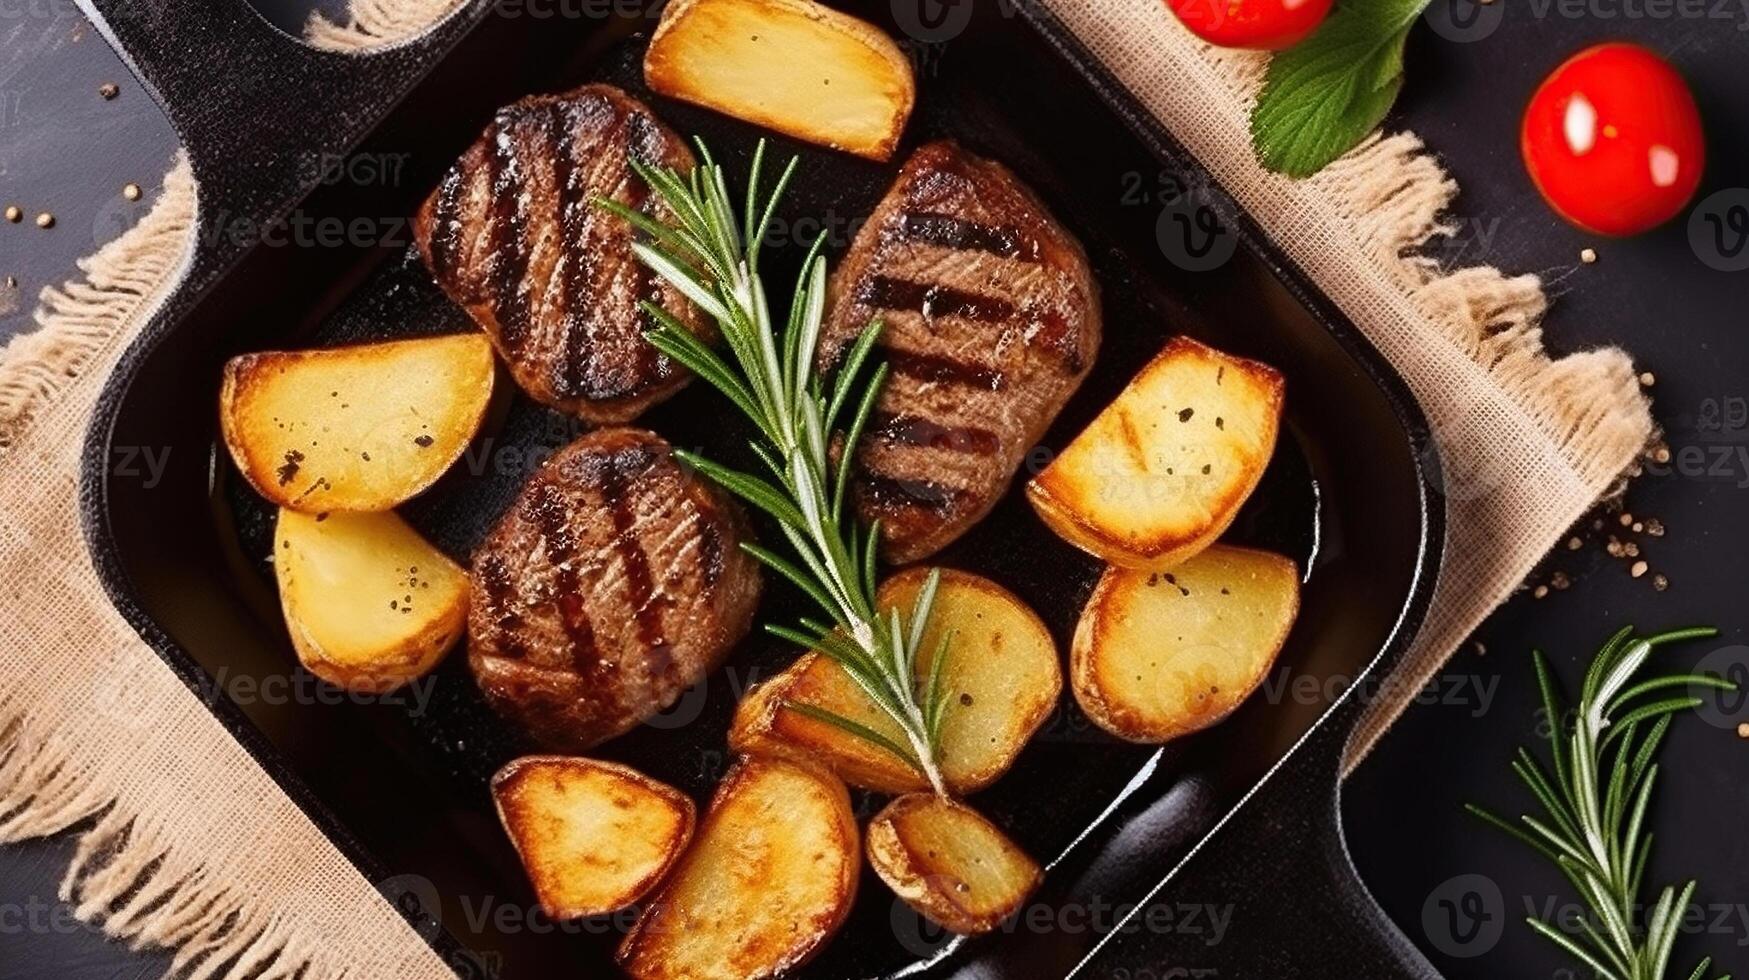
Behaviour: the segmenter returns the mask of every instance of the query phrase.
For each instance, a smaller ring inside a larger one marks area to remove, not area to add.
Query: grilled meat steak
[[[947,545],[985,515],[1007,488],[1017,468],[1086,375],[1097,353],[1101,330],[1100,299],[1082,247],[1011,172],[948,141],[922,146],[909,160],[834,275],[820,358],[828,368],[840,363],[856,337],[875,317],[885,321],[880,345],[892,372],[860,445],[853,493],[864,520],[881,519],[887,556],[899,564],[923,559]]]
[[[761,589],[757,563],[738,546],[748,535],[744,514],[726,495],[677,463],[668,444],[651,432],[630,428],[607,428],[588,434],[554,455],[532,479],[474,556],[469,621],[469,663],[488,702],[538,740],[555,749],[579,751],[623,733],[669,705],[719,663],[749,629]]]
[[[520,386],[538,402],[597,423],[625,422],[682,387],[689,372],[649,345],[642,336],[649,323],[638,301],[652,299],[701,335],[709,330],[702,313],[677,290],[663,283],[632,256],[633,227],[591,203],[595,196],[609,197],[664,222],[671,217],[667,208],[628,164],[629,157],[687,172],[695,162],[685,144],[643,105],[610,85],[588,85],[565,94],[529,97],[505,107],[451,169],[416,215],[414,233],[426,264],[445,293],[468,312],[493,341]]]

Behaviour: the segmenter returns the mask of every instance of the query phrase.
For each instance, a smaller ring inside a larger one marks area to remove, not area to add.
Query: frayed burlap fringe
[[[1509,276],[1492,267],[1478,266],[1449,270],[1417,251],[1437,237],[1458,233],[1460,227],[1442,221],[1459,189],[1413,134],[1404,134],[1373,138],[1312,179],[1324,186],[1339,218],[1355,229],[1357,241],[1380,269],[1390,272],[1423,321],[1440,329],[1442,336],[1484,371],[1526,417],[1535,423],[1587,484],[1612,484],[1630,467],[1652,433],[1649,410],[1630,357],[1618,348],[1603,348],[1554,358],[1545,350],[1540,323],[1548,304],[1539,279],[1531,275]]]
[[[17,432],[41,406],[51,401],[110,344],[146,298],[159,288],[182,260],[194,214],[195,194],[191,169],[185,156],[180,156],[166,176],[159,200],[134,228],[78,262],[83,278],[43,290],[35,314],[36,330],[14,337],[0,352],[0,452],[15,442]]]
[[[346,24],[336,23],[319,12],[312,12],[305,26],[305,39],[313,46],[330,51],[355,52],[378,49],[405,42],[427,31],[463,5],[467,0],[351,0],[348,6]]]
[[[1440,448],[1447,515],[1447,555],[1431,608],[1404,662],[1384,684],[1349,748],[1349,766],[1356,764],[1482,619],[1513,593],[1551,545],[1603,495],[1616,491],[1653,433],[1650,411],[1628,356],[1614,347],[1551,357],[1544,347],[1541,323],[1548,303],[1539,279],[1486,267],[1448,268],[1423,253],[1436,239],[1462,233],[1448,213],[1459,189],[1434,156],[1412,134],[1376,135],[1316,175],[1297,182],[1263,170],[1250,147],[1248,118],[1268,65],[1267,55],[1215,48],[1192,37],[1157,0],[1042,0],[1199,160],[1395,365],[1423,404]]]
[[[247,900],[247,889],[214,880],[201,855],[188,854],[148,815],[127,813],[106,790],[75,765],[63,739],[44,739],[31,732],[22,706],[0,701],[0,845],[74,831],[79,835],[76,851],[58,888],[57,899],[70,905],[77,920],[99,926],[109,936],[127,941],[131,948],[174,950],[168,975],[186,978],[300,978],[319,980],[346,976],[341,965],[321,962],[309,938],[261,903]]]
[[[172,976],[218,980],[379,978],[437,978],[453,975],[396,911],[280,789],[112,607],[92,567],[79,526],[78,478],[83,439],[105,378],[184,270],[194,237],[197,191],[187,159],[179,154],[155,206],[136,226],[79,264],[83,278],[42,292],[35,331],[0,350],[0,594],[0,804],[0,844],[71,834],[76,847],[57,894],[79,919],[134,947],[169,950]]]
[[[1421,252],[1437,239],[1462,233],[1462,225],[1448,219],[1460,188],[1415,134],[1405,133],[1375,135],[1303,183],[1305,191],[1297,200],[1308,205],[1297,220],[1338,221],[1374,268],[1391,280],[1422,321],[1439,329],[1443,337],[1483,370],[1582,472],[1587,483],[1602,480],[1612,488],[1652,437],[1650,411],[1629,355],[1614,347],[1551,358],[1543,344],[1540,324],[1548,304],[1539,278],[1533,275],[1510,276],[1488,265],[1449,269]],[[1263,86],[1268,56],[1198,43],[1198,51],[1248,107]],[[1300,238],[1300,230],[1270,228],[1277,237]]]
[[[16,694],[0,700],[0,845],[74,831],[79,841],[56,895],[78,918],[135,947],[174,950],[170,974],[181,977],[340,977],[344,972],[331,965],[316,971],[307,944],[259,903],[250,903],[236,886],[214,881],[205,868],[205,855],[179,849],[151,814],[131,812],[118,802],[116,791],[76,761],[76,736],[66,731],[49,738],[33,724],[27,702]],[[170,283],[187,255],[196,208],[195,186],[187,157],[181,153],[166,176],[159,200],[135,227],[77,263],[84,277],[43,291],[35,315],[36,331],[14,338],[0,353],[0,448],[16,443],[40,410],[54,403],[104,352],[126,342],[151,301]]]

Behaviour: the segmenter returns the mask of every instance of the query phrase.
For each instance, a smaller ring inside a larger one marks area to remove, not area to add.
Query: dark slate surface
[[[1548,567],[1572,575],[1575,584],[1540,601],[1522,594],[1488,621],[1464,650],[1346,788],[1347,827],[1355,859],[1386,910],[1450,978],[1579,977],[1580,973],[1521,925],[1525,914],[1570,915],[1574,900],[1557,874],[1459,812],[1466,799],[1509,810],[1525,801],[1505,766],[1514,746],[1539,740],[1527,650],[1540,645],[1571,681],[1612,626],[1716,622],[1725,636],[1671,654],[1673,664],[1749,668],[1749,614],[1740,598],[1749,572],[1749,497],[1749,340],[1743,339],[1748,278],[1721,268],[1749,261],[1731,232],[1715,241],[1706,213],[1730,221],[1732,204],[1749,206],[1749,101],[1741,81],[1749,44],[1749,6],[1720,4],[1550,0],[1477,9],[1459,0],[1416,31],[1408,57],[1410,78],[1397,115],[1436,147],[1465,190],[1458,212],[1464,227],[1438,254],[1546,275],[1558,300],[1546,326],[1551,347],[1565,351],[1613,341],[1628,346],[1656,377],[1657,412],[1677,461],[1634,486],[1627,507],[1668,526],[1665,538],[1639,538],[1646,560],[1672,584],[1661,594],[1590,540],[1579,551],[1558,550]],[[144,211],[118,195],[127,180],[151,187],[168,164],[174,142],[161,116],[67,0],[29,0],[0,10],[0,206],[15,201],[28,212],[23,226],[0,225],[0,275],[17,277],[21,309],[0,295],[0,335],[22,329],[36,290],[73,272],[72,262]],[[1516,125],[1524,101],[1544,72],[1586,43],[1616,37],[1638,39],[1672,58],[1694,85],[1707,122],[1711,159],[1698,216],[1630,241],[1599,241],[1564,226],[1540,203],[1517,160]],[[1697,911],[1677,949],[1683,968],[1703,952],[1740,973],[1749,967],[1749,848],[1739,830],[1749,817],[1749,746],[1733,730],[1749,713],[1729,705],[1678,725],[1665,752],[1665,773],[1653,816],[1661,834],[1650,877],[1660,882],[1701,876]],[[53,841],[0,850],[0,979],[158,976],[165,958],[133,954],[70,922],[53,899],[71,844]],[[1283,950],[1284,974],[1341,975],[1341,964],[1301,963]],[[1268,945],[1268,929],[1227,932],[1223,942]],[[296,0],[272,0],[276,22],[297,24]],[[38,231],[29,218],[45,208],[58,216],[54,230]],[[104,80],[122,85],[114,102],[95,95]],[[1586,245],[1600,252],[1595,266],[1576,260]]]

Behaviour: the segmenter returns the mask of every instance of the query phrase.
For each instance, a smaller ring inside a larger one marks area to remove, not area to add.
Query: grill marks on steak
[[[854,492],[864,519],[881,519],[888,557],[899,563],[922,559],[945,546],[987,513],[1008,486],[1018,466],[1081,382],[1097,354],[1101,328],[1099,297],[1083,249],[1011,172],[945,141],[924,146],[908,161],[834,276],[821,357],[827,367],[839,363],[857,336],[875,317],[885,321],[879,346],[892,372],[859,448]]]
[[[757,565],[738,546],[748,533],[738,506],[676,462],[667,443],[649,431],[611,427],[589,434],[555,455],[533,478],[474,556],[469,661],[481,688],[495,708],[549,747],[579,751],[620,734],[665,708],[719,663],[750,627],[761,587]]]
[[[649,322],[638,301],[653,300],[695,331],[708,331],[703,315],[677,290],[663,283],[632,256],[633,227],[591,203],[596,196],[608,197],[661,221],[670,218],[666,207],[629,165],[628,158],[688,172],[695,160],[680,138],[658,121],[646,107],[614,87],[592,84],[562,95],[530,97],[504,107],[443,179],[415,218],[415,234],[422,254],[440,287],[487,331],[521,387],[541,403],[601,423],[627,421],[685,384],[687,372],[643,340]]]

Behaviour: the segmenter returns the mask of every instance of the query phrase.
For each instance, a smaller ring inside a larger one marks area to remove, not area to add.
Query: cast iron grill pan
[[[962,37],[916,48],[921,98],[902,153],[884,167],[772,136],[768,159],[803,159],[769,246],[773,289],[792,281],[807,241],[823,225],[832,257],[840,257],[910,148],[947,136],[1012,167],[1086,245],[1103,292],[1106,331],[1098,363],[1042,444],[1062,447],[1174,333],[1275,364],[1288,378],[1287,416],[1276,458],[1227,539],[1292,555],[1306,574],[1302,616],[1271,678],[1276,696],[1256,696],[1221,726],[1159,748],[1121,743],[1090,724],[1068,695],[1007,775],[972,802],[1051,870],[1036,902],[1052,907],[1134,901],[1155,884],[1325,716],[1325,698],[1295,699],[1292,678],[1356,678],[1380,652],[1393,656],[1429,585],[1438,536],[1426,513],[1429,455],[1418,414],[1380,375],[1376,355],[1299,301],[1305,284],[1281,280],[1280,262],[1248,241],[1216,272],[1186,273],[1164,258],[1155,226],[1171,193],[1218,194],[1197,171],[1166,162],[1025,21],[985,11]],[[438,671],[427,703],[276,703],[236,695],[236,679],[299,673],[281,622],[270,567],[272,510],[240,481],[215,437],[219,366],[234,353],[473,330],[467,315],[441,295],[403,234],[371,247],[249,249],[200,296],[173,302],[112,383],[91,449],[92,540],[118,603],[360,865],[462,967],[511,977],[604,972],[629,915],[560,927],[541,919],[486,792],[489,776],[508,759],[533,750],[484,706],[458,649]],[[318,184],[297,206],[299,215],[373,220],[384,229],[408,214],[501,103],[605,80],[644,98],[679,133],[702,136],[736,178],[763,132],[725,117],[651,95],[641,83],[644,20],[540,23],[491,17],[477,26],[368,134],[358,152],[397,161],[394,181]],[[976,963],[1000,976],[1067,972],[1099,939],[1091,932],[1004,930],[971,942],[951,942],[908,911],[866,870],[851,921],[803,975],[829,977],[946,974]],[[482,434],[452,473],[400,511],[437,545],[464,562],[542,459],[583,431],[581,424],[532,403],[500,371],[499,393]],[[738,696],[794,658],[795,650],[756,631],[720,669],[660,717],[593,754],[631,764],[705,801],[730,762],[724,736]],[[994,513],[932,562],[987,574],[1038,610],[1064,652],[1100,564],[1053,537],[1020,496],[1025,469]],[[746,426],[699,383],[636,422],[730,464],[753,469]],[[131,445],[170,447],[164,478],[150,488],[112,474],[103,462]],[[795,591],[769,574],[761,621],[786,621],[803,608]],[[882,799],[857,793],[858,814],[870,817]],[[283,187],[288,206],[308,188]]]

